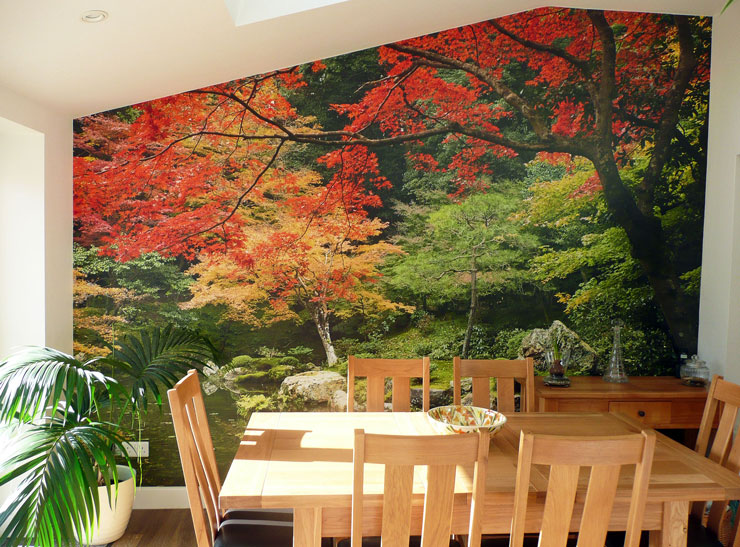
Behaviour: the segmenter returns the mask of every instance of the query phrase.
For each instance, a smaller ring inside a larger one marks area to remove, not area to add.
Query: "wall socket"
[[[140,457],[144,458],[149,457],[149,441],[142,441],[138,442],[124,442],[123,445],[125,449],[128,456],[133,458]],[[120,454],[120,450],[116,448],[116,452]]]

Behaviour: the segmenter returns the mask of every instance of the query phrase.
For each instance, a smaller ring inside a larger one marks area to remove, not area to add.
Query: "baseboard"
[[[185,486],[175,486],[161,487],[143,486],[136,489],[133,509],[184,509],[189,508],[187,493]]]

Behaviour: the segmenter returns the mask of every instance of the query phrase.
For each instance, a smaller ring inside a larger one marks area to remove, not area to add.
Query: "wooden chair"
[[[174,426],[198,547],[219,547],[242,546],[261,547],[285,545],[292,546],[293,526],[292,512],[255,510],[235,511],[222,515],[218,508],[218,497],[221,485],[200,386],[196,370],[192,370],[168,392]]]
[[[430,404],[430,361],[428,356],[416,359],[391,359],[357,358],[349,355],[347,385],[348,401],[347,408],[350,412],[354,410],[355,377],[367,377],[367,399],[366,410],[370,412],[384,412],[385,392],[385,380],[388,376],[393,380],[392,397],[393,412],[410,412],[410,379],[416,377],[423,378],[423,411],[429,410]]]
[[[695,450],[736,473],[740,472],[740,443],[734,442],[734,431],[740,405],[740,386],[725,380],[720,375],[715,375],[710,386],[696,444]],[[728,501],[714,501],[711,506],[705,528],[701,523],[707,502],[695,502],[692,507],[692,517],[689,522],[689,544],[698,546],[711,545],[722,545],[718,539],[721,534],[721,528],[728,505]],[[734,525],[729,536],[729,545],[740,546],[740,534],[737,533],[740,517],[736,517]],[[712,444],[710,444],[713,427],[719,411],[719,420]]]
[[[448,547],[450,543],[454,490],[457,465],[473,464],[473,484],[467,546],[479,547],[481,539],[481,518],[484,505],[486,475],[489,447],[489,433],[485,431],[478,434],[418,436],[367,434],[359,428],[355,433],[353,466],[354,472],[352,502],[351,547],[362,547],[363,530],[364,482],[365,464],[380,464],[385,465],[381,540],[383,546],[408,546],[410,541],[410,518],[411,514],[414,466],[427,466],[421,538],[421,544],[425,547]]]
[[[520,411],[527,412],[535,412],[534,393],[534,367],[532,358],[520,360],[466,360],[454,356],[453,363],[453,372],[454,404],[461,404],[461,377],[472,377],[472,387],[473,405],[486,408],[490,408],[490,379],[495,377],[497,385],[497,410],[504,413],[515,411],[514,381],[518,381],[521,387],[520,404]]]
[[[532,465],[550,466],[545,504],[538,546],[543,547],[563,547],[567,544],[581,466],[591,467],[578,538],[578,545],[584,547],[604,545],[622,465],[636,464],[624,546],[635,547],[639,545],[647,491],[656,439],[654,430],[646,430],[639,434],[607,437],[590,437],[537,435],[521,432],[513,516],[509,547],[523,546]]]

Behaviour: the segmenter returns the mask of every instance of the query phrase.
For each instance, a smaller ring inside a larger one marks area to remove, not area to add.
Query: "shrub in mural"
[[[625,320],[624,351],[630,374],[671,373],[677,354],[696,350],[708,111],[710,19],[679,16],[545,8],[274,72],[246,78],[79,119],[75,123],[75,340],[77,352],[98,353],[118,334],[149,324],[173,323],[199,329],[220,349],[222,358],[211,371],[213,389],[233,393],[242,411],[279,405],[278,382],[288,374],[322,369],[342,372],[348,354],[390,357],[432,356],[436,386],[448,387],[452,356],[516,357],[528,332],[563,320],[603,361],[610,348],[610,322]]]

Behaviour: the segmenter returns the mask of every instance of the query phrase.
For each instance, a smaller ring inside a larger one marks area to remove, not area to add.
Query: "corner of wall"
[[[0,117],[40,135],[43,151],[32,159],[39,162],[40,184],[34,191],[33,203],[11,212],[20,221],[30,214],[41,227],[39,237],[22,241],[27,247],[23,251],[39,259],[33,267],[39,269],[34,276],[29,265],[30,285],[22,289],[31,297],[39,296],[42,301],[39,307],[33,309],[32,313],[13,327],[13,336],[22,344],[30,343],[51,346],[66,352],[72,352],[72,117],[49,109],[0,86]],[[11,254],[1,259],[12,261],[16,252],[12,249],[0,249],[0,256],[4,251]],[[24,238],[22,230],[15,230],[14,238]],[[9,348],[1,347],[3,353]],[[16,266],[23,268],[23,263]]]

